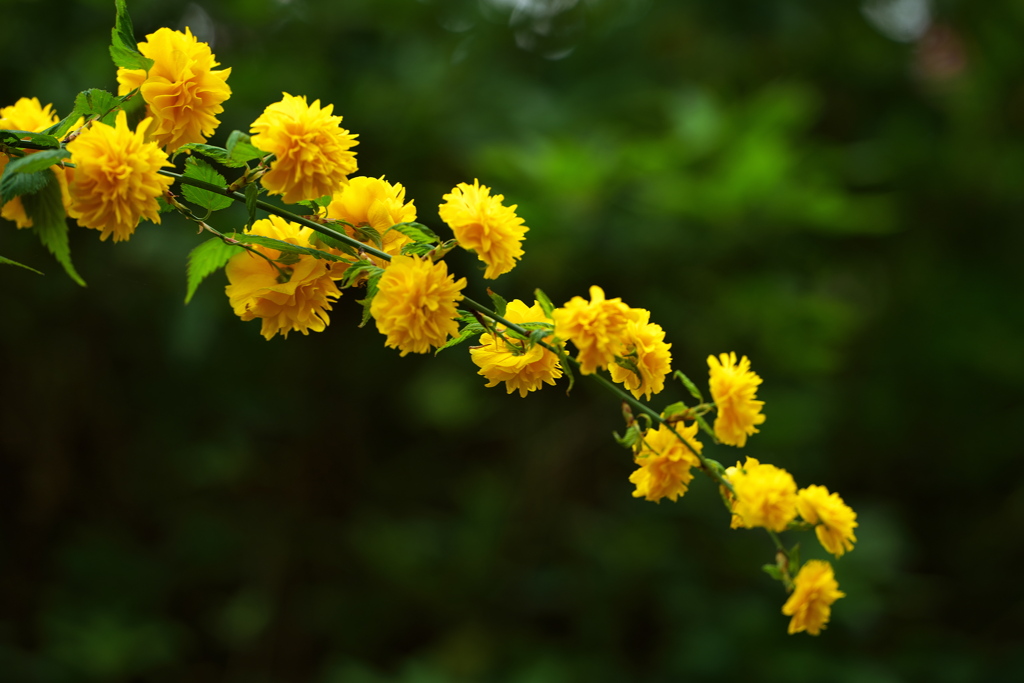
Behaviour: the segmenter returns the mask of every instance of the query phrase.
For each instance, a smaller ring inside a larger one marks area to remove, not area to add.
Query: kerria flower
[[[153,119],[143,119],[134,132],[127,126],[125,111],[118,111],[114,127],[96,121],[66,146],[76,167],[69,189],[71,200],[70,214],[81,226],[101,230],[100,240],[105,240],[112,235],[114,242],[129,239],[141,219],[145,218],[155,223],[161,223],[157,198],[169,188],[174,180],[158,173],[162,167],[171,165],[165,152],[153,141],[146,142],[146,133]]]
[[[287,338],[289,332],[294,330],[306,335],[311,331],[323,331],[329,323],[328,311],[341,294],[334,281],[344,269],[334,270],[335,266],[344,265],[306,255],[289,254],[288,263],[271,264],[268,260],[246,251],[232,257],[225,269],[230,284],[225,289],[235,313],[244,321],[260,318],[262,322],[261,334],[269,341],[278,333]],[[261,235],[300,246],[309,247],[312,230],[271,214],[269,218],[255,221],[247,234]],[[256,245],[255,249],[272,259],[280,259],[283,253],[273,248]],[[297,261],[291,262],[291,257],[297,257]]]
[[[836,600],[845,597],[845,593],[839,591],[832,567],[827,561],[811,560],[801,567],[794,580],[795,589],[781,609],[783,615],[792,617],[788,627],[788,633],[793,634],[804,631],[812,635],[818,635],[826,626],[830,618],[831,606]]]
[[[593,285],[590,289],[591,301],[587,301],[577,295],[561,308],[556,308],[552,313],[556,337],[573,342],[579,351],[577,358],[581,365],[580,370],[583,375],[590,374],[613,363],[616,353],[620,350],[629,320],[629,308],[618,298],[606,300],[603,289]]]
[[[138,43],[138,51],[155,62],[149,70],[118,68],[117,75],[120,96],[138,87],[149,112],[155,123],[150,136],[170,153],[186,143],[202,143],[211,136],[219,125],[216,115],[223,112],[222,103],[230,97],[231,91],[226,82],[232,69],[214,70],[219,65],[207,44],[199,41],[186,26],[184,33],[163,27],[148,35],[146,41]]]
[[[675,429],[686,441],[685,446],[666,424],[659,425],[658,429],[649,429],[645,434],[641,445],[635,457],[635,462],[640,467],[631,474],[629,481],[637,486],[632,497],[642,497],[647,500],[657,502],[666,497],[674,502],[688,490],[688,484],[693,478],[692,467],[697,467],[701,464],[695,454],[701,452],[702,444],[695,439],[698,427],[695,421],[688,428],[677,422]]]
[[[0,129],[13,130],[22,130],[32,132],[41,132],[59,120],[51,105],[42,106],[38,98],[21,98],[13,105],[0,109]],[[26,212],[19,195],[5,202],[0,196],[0,216],[14,222],[17,228],[33,227],[33,222]],[[60,184],[65,206],[67,209],[69,199],[67,189],[67,169],[56,167],[52,168]],[[10,158],[6,154],[0,153],[0,175],[2,175]],[[32,154],[34,150],[25,150],[26,154]]]
[[[259,149],[276,157],[261,182],[270,194],[282,195],[286,203],[317,199],[334,193],[357,168],[355,153],[350,150],[357,144],[356,136],[340,126],[342,116],[332,116],[333,104],[321,108],[319,99],[309,106],[304,96],[298,97],[283,93],[283,99],[268,106],[251,126],[251,143]]]
[[[825,486],[811,485],[797,492],[797,509],[801,517],[810,524],[814,524],[817,538],[825,550],[837,557],[841,557],[845,552],[853,549],[853,544],[856,540],[853,529],[857,527],[856,514],[842,499],[837,493],[830,493]]]
[[[399,183],[391,184],[384,179],[359,176],[351,178],[334,193],[331,203],[327,206],[327,218],[342,220],[356,227],[369,226],[382,235],[382,250],[393,256],[400,254],[402,246],[409,242],[410,238],[397,231],[388,231],[396,224],[416,221],[417,214],[413,201],[405,202],[405,188]],[[346,232],[354,237],[354,231],[346,226]],[[386,261],[377,263],[386,268]]]
[[[620,383],[637,398],[644,396],[648,399],[663,390],[665,377],[671,372],[671,345],[664,341],[665,333],[661,326],[649,322],[650,312],[644,309],[630,309],[628,322],[622,337],[622,345],[616,355],[633,364],[640,375],[631,368],[624,367],[617,362],[609,365],[609,370],[613,380]]]
[[[483,277],[493,279],[513,268],[524,253],[521,244],[528,229],[514,211],[518,205],[503,206],[504,195],[490,195],[490,188],[480,185],[478,180],[474,180],[474,184],[460,183],[450,193],[443,196],[445,202],[439,206],[439,213],[442,220],[451,227],[456,238],[463,248],[474,251],[487,266]]]
[[[399,349],[403,357],[409,353],[427,353],[433,347],[444,346],[448,337],[458,334],[456,303],[463,298],[461,291],[466,285],[465,277],[455,281],[443,261],[433,263],[429,259],[409,256],[395,256],[379,280],[377,293],[372,302],[370,310],[379,331],[387,337],[386,346]]]
[[[545,382],[553,386],[562,373],[557,355],[539,344],[529,348],[527,342],[506,336],[504,340],[486,332],[480,336],[480,345],[470,349],[471,359],[480,369],[478,373],[488,380],[487,388],[495,386],[500,382],[504,382],[508,393],[518,390],[521,397],[542,387]],[[517,299],[508,303],[503,317],[513,323],[546,322],[546,317],[540,305],[536,303],[529,307],[522,301]],[[497,325],[498,330],[504,330],[504,325]]]
[[[796,516],[797,508],[796,485],[791,475],[785,470],[769,464],[762,464],[756,458],[747,457],[745,462],[726,469],[724,477],[733,487],[732,507],[733,515],[732,528],[746,528],[763,527],[781,533]]]
[[[765,416],[760,412],[765,402],[755,399],[758,385],[762,382],[761,378],[750,370],[750,361],[744,355],[737,365],[735,352],[723,353],[718,357],[709,356],[707,360],[710,370],[710,391],[717,410],[714,431],[718,439],[725,444],[741,447],[745,446],[747,437],[759,431],[755,426],[765,422]]]

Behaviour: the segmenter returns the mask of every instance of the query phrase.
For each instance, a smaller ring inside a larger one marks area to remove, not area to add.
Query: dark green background
[[[589,383],[521,398],[484,387],[464,348],[433,357],[399,357],[373,328],[357,329],[357,292],[345,294],[326,333],[267,341],[231,313],[218,274],[184,307],[184,257],[200,239],[183,220],[142,226],[128,244],[99,243],[96,231],[72,229],[73,257],[89,288],[74,286],[29,232],[0,225],[0,254],[46,271],[46,277],[0,267],[0,681],[26,682],[127,681],[380,683],[740,680],[858,682],[1011,680],[1024,675],[1022,572],[1024,323],[1021,311],[1024,192],[1024,6],[1009,2],[934,2],[931,33],[906,43],[888,38],[856,4],[798,0],[589,0],[577,2],[237,0],[194,3],[131,1],[138,39],[162,26],[190,28],[213,45],[234,92],[213,142],[220,143],[286,92],[332,103],[359,138],[359,172],[405,183],[424,223],[441,228],[435,209],[452,185],[478,178],[517,205],[530,228],[522,265],[493,284],[483,281],[473,258],[452,255],[477,299],[489,283],[511,300],[541,286],[559,304],[597,283],[665,326],[677,368],[704,381],[707,354],[733,350],[753,358],[768,421],[743,452],[789,469],[799,482],[837,489],[859,514],[858,548],[834,564],[845,598],[822,637],[787,636],[781,588],[758,570],[773,554],[763,532],[733,531],[710,483],[701,477],[681,502],[655,505],[631,498],[629,457],[609,437],[621,424],[616,401]],[[114,3],[5,0],[0,4],[0,105],[35,95],[66,113],[79,89],[116,86],[107,46]],[[708,445],[706,452],[729,464],[740,451]],[[214,227],[233,230],[243,215],[219,213]],[[822,556],[813,537],[803,536],[805,551]],[[656,405],[685,396],[673,386]]]

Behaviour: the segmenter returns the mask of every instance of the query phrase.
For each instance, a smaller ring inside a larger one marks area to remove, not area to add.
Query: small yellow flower
[[[794,580],[795,587],[793,592],[787,600],[781,610],[783,615],[792,617],[788,627],[789,635],[804,631],[817,636],[826,626],[830,618],[831,606],[836,600],[845,597],[845,593],[838,590],[838,584],[834,577],[833,569],[829,563],[821,560],[810,560],[801,567]]]
[[[262,179],[262,184],[270,194],[282,195],[286,203],[317,199],[326,195],[333,195],[357,167],[355,155],[351,150],[357,143],[356,136],[340,126],[342,116],[332,116],[333,104],[321,108],[319,99],[308,105],[305,96],[298,97],[283,93],[283,99],[268,106],[251,126],[251,143],[259,149],[277,156]]]
[[[640,467],[631,474],[629,481],[637,486],[632,497],[642,497],[647,500],[657,502],[666,497],[674,502],[688,490],[688,484],[694,478],[690,468],[699,466],[700,462],[694,453],[700,453],[703,445],[695,438],[698,427],[696,421],[688,427],[676,424],[675,429],[685,440],[687,445],[683,444],[664,423],[656,429],[649,429],[645,434],[640,448],[635,457],[635,462]]]
[[[226,82],[232,69],[214,70],[219,65],[207,44],[199,41],[186,26],[184,33],[163,27],[148,35],[146,41],[138,43],[138,51],[155,62],[148,71],[119,68],[117,74],[120,96],[138,88],[156,125],[149,135],[170,153],[186,143],[202,143],[211,136],[219,125],[216,115],[223,112],[222,103],[230,97],[231,91]]]
[[[729,354],[721,353],[718,359],[709,355],[708,360],[710,371],[710,391],[717,408],[717,415],[714,425],[715,434],[722,443],[740,447],[745,446],[747,437],[759,431],[755,426],[765,422],[765,416],[760,413],[764,402],[755,399],[758,385],[762,382],[761,378],[750,370],[750,362],[745,355],[737,365],[735,352]]]
[[[628,322],[623,338],[622,346],[616,355],[634,363],[639,371],[639,376],[634,372],[615,363],[609,364],[609,370],[613,380],[620,383],[637,398],[644,396],[648,399],[663,390],[665,377],[671,372],[671,344],[664,342],[665,332],[659,325],[649,322],[650,312],[644,309],[630,309]]]
[[[853,549],[853,544],[856,540],[853,529],[857,527],[856,514],[842,499],[837,493],[830,493],[825,486],[812,485],[798,491],[797,508],[800,515],[807,522],[815,525],[816,535],[825,550],[837,557],[841,557],[845,552]]]
[[[581,365],[580,370],[583,375],[590,374],[613,363],[616,354],[622,346],[630,317],[629,308],[618,298],[606,300],[603,289],[593,285],[590,289],[591,301],[589,302],[578,296],[574,297],[561,308],[556,309],[551,313],[555,324],[555,335],[562,339],[572,341],[579,351],[577,359]]]
[[[517,261],[524,254],[521,244],[528,229],[515,212],[517,205],[503,206],[504,195],[490,195],[490,188],[479,184],[479,180],[474,180],[474,184],[460,183],[450,193],[443,196],[445,202],[439,206],[439,213],[442,220],[451,227],[456,238],[462,248],[475,251],[480,259],[488,265],[483,276],[488,279],[493,279],[513,269]]]
[[[370,226],[382,235],[382,250],[393,256],[400,254],[402,246],[409,242],[410,238],[397,231],[388,231],[396,224],[416,221],[417,214],[413,201],[405,202],[405,188],[399,183],[391,184],[383,178],[352,177],[334,193],[331,203],[327,206],[327,218],[345,221],[356,227]],[[352,237],[353,231],[346,227],[346,231]],[[387,263],[382,261],[377,264],[386,267]]]
[[[305,255],[298,255],[295,263],[277,264],[280,270],[267,260],[248,252],[242,252],[231,258],[225,269],[229,282],[226,291],[235,313],[245,322],[259,317],[262,321],[261,333],[268,341],[279,333],[286,338],[293,329],[307,336],[310,331],[323,331],[329,323],[328,311],[332,308],[331,303],[342,294],[333,281],[342,271],[334,271],[332,262]],[[269,218],[255,221],[248,234],[260,235],[307,247],[313,231],[272,214]],[[282,253],[272,248],[257,245],[253,248],[273,259],[279,259]]]
[[[40,132],[58,121],[57,115],[53,112],[52,105],[48,104],[44,107],[37,98],[21,98],[13,105],[0,109],[0,129]],[[0,216],[14,222],[17,228],[33,227],[33,222],[26,212],[20,196],[5,202],[0,198],[1,209]],[[64,170],[55,168],[54,171],[61,184],[62,194],[65,198],[65,205],[67,205],[67,184]],[[4,172],[9,159],[6,154],[0,153],[0,176]],[[32,150],[25,150],[28,155]]]
[[[428,353],[431,348],[443,346],[448,337],[458,334],[456,303],[463,298],[461,291],[466,285],[465,277],[456,281],[447,271],[447,265],[442,261],[433,264],[429,259],[406,256],[396,256],[380,278],[377,293],[373,300],[370,310],[379,331],[387,336],[386,346],[400,349],[403,358],[407,353]]]
[[[557,355],[538,344],[528,349],[527,343],[509,337],[507,342],[486,333],[480,336],[480,346],[470,348],[472,361],[480,368],[479,374],[489,380],[487,387],[494,387],[500,382],[504,382],[508,393],[518,390],[521,397],[542,387],[545,382],[553,386],[562,373]],[[517,299],[508,303],[504,317],[512,323],[543,322],[546,318],[542,308],[538,303],[528,308],[525,303]],[[499,331],[505,327],[498,324]]]
[[[783,469],[769,464],[763,464],[753,458],[748,457],[743,465],[738,464],[726,470],[725,479],[732,485],[734,496],[732,509],[734,514],[732,526],[749,528],[762,527],[778,532],[782,532],[797,515],[796,485],[791,475]]]
[[[174,181],[158,173],[161,167],[171,166],[166,153],[153,141],[146,142],[146,133],[153,119],[144,119],[133,133],[128,127],[125,111],[119,111],[113,127],[97,121],[66,146],[76,167],[69,189],[72,205],[69,212],[81,226],[101,230],[100,240],[105,240],[113,234],[113,242],[129,239],[142,217],[160,224],[157,199]]]

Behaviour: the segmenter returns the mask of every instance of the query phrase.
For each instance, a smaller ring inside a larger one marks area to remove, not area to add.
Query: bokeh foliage
[[[72,231],[73,256],[88,289],[69,281],[27,232],[0,225],[1,252],[48,275],[0,267],[4,299],[0,365],[0,672],[11,681],[503,682],[723,680],[806,681],[1010,680],[1023,673],[1024,602],[1018,584],[1024,504],[1018,426],[1024,418],[1024,317],[1020,312],[1024,154],[1024,8],[1013,2],[902,2],[932,8],[932,30],[911,42],[893,41],[859,4],[805,1],[505,0],[235,0],[189,4],[136,0],[129,3],[139,38],[161,26],[192,28],[234,72],[218,141],[248,124],[283,91],[331,102],[359,138],[360,171],[406,184],[423,222],[436,226],[441,194],[474,176],[504,194],[530,226],[523,263],[494,286],[505,296],[525,298],[539,285],[559,304],[593,284],[651,312],[669,333],[678,369],[703,377],[706,354],[734,350],[752,357],[769,418],[746,452],[791,470],[800,484],[825,483],[859,511],[861,543],[835,566],[846,593],[822,637],[786,636],[779,588],[757,569],[772,553],[763,534],[731,530],[708,482],[699,480],[678,504],[653,505],[630,498],[629,458],[609,437],[621,425],[615,402],[583,382],[570,397],[550,389],[524,400],[484,387],[463,349],[401,360],[371,327],[359,331],[356,295],[342,297],[327,333],[267,342],[233,316],[215,277],[185,306],[184,255],[201,240],[183,220],[142,227],[128,244],[100,243],[89,230]],[[116,86],[107,50],[114,3],[7,0],[2,6],[0,105],[33,95],[65,112],[80,89]],[[477,262],[453,254],[456,268],[471,274]],[[727,463],[736,454],[723,446],[710,453]],[[477,276],[469,295],[486,300]]]

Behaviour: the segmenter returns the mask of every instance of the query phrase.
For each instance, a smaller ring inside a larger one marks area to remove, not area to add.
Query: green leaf
[[[354,286],[360,279],[364,277],[368,278],[374,275],[382,274],[383,270],[371,262],[366,260],[361,260],[353,263],[349,267],[338,282],[338,287],[342,289],[348,288]]]
[[[776,580],[782,581],[783,577],[781,571],[778,566],[771,564],[766,564],[762,566],[762,570],[766,573],[771,577]]]
[[[42,243],[55,257],[64,268],[69,277],[82,287],[87,285],[78,274],[71,263],[67,223],[59,184],[54,174],[43,171],[49,177],[44,187],[35,193],[23,195],[22,200],[26,213],[33,221],[33,228]]]
[[[319,210],[329,205],[333,199],[333,195],[325,195],[313,200],[298,202],[308,208],[315,213],[319,213]]]
[[[195,247],[188,255],[187,272],[187,291],[184,303],[189,303],[200,283],[209,275],[224,267],[233,256],[245,250],[241,246],[227,244],[218,237],[214,237]]]
[[[249,161],[261,158],[268,154],[260,150],[251,144],[249,135],[241,131],[235,130],[230,135],[225,146],[229,159],[242,165]]]
[[[432,244],[436,244],[441,240],[438,236],[426,226],[416,222],[405,222],[390,227],[387,231],[396,231],[410,238],[415,242],[424,242]]]
[[[691,395],[701,403],[704,403],[702,395],[699,389],[685,374],[680,371],[676,371],[674,374],[684,385]]]
[[[356,302],[363,306],[363,314],[359,327],[363,327],[371,318],[371,308],[372,302],[377,293],[379,280],[385,271],[380,268],[376,268],[376,272],[373,272],[369,277],[366,284],[367,290],[367,294],[365,298]]]
[[[255,244],[275,249],[283,253],[309,255],[319,259],[324,259],[329,261],[350,263],[349,259],[315,249],[296,245],[283,241],[259,235],[254,235],[246,233],[232,233],[227,236],[245,244]]]
[[[458,246],[458,242],[454,239],[450,239],[434,247],[429,253],[430,260],[435,263],[439,261],[449,252]]]
[[[56,183],[56,176],[48,170],[37,171],[32,173],[23,173],[11,172],[10,168],[15,162],[11,161],[0,178],[0,198],[5,203],[16,197],[28,195],[38,192],[45,188],[52,178]]]
[[[0,142],[7,144],[12,147],[19,147],[19,142],[28,142],[40,147],[49,148],[58,148],[60,144],[59,140],[55,137],[45,132],[41,133],[36,132],[13,130],[2,130],[0,133]]]
[[[192,203],[204,208],[211,212],[226,208],[232,204],[232,199],[216,193],[190,185],[181,183],[182,192],[186,199]],[[223,189],[227,189],[227,184],[223,176],[215,170],[206,162],[194,157],[186,159],[184,177],[203,181],[217,186]]]
[[[336,239],[318,232],[315,232],[311,239],[312,243],[340,250],[349,255],[354,257],[358,257],[358,253],[355,248],[345,242]]]
[[[493,303],[495,312],[500,316],[504,317],[507,306],[507,301],[498,294],[494,292],[488,287],[487,289],[487,293]]]
[[[575,383],[575,376],[572,370],[572,366],[564,347],[562,344],[555,344],[555,351],[560,360],[560,365],[566,377],[568,378],[569,384],[566,391],[566,395],[569,395]]]
[[[226,149],[212,145],[200,143],[188,143],[179,147],[174,154],[176,156],[181,153],[191,151],[206,157],[226,167],[237,168],[246,167],[246,162],[237,160],[231,157]]]
[[[245,229],[250,229],[256,220],[258,205],[257,206],[258,199],[263,190],[260,186],[255,183],[251,183],[245,187],[244,196],[245,194],[245,202],[248,213],[248,220]]]
[[[550,319],[552,315],[552,312],[555,308],[547,295],[539,288],[534,291],[536,301],[540,305],[546,316]]]
[[[374,245],[379,249],[382,247],[382,238],[379,232],[369,225],[365,225],[361,226],[355,226],[353,229],[355,239],[368,243],[372,241]]]
[[[125,0],[115,0],[116,11],[115,26],[112,30],[112,41],[110,47],[110,53],[115,66],[131,69],[140,69],[147,70],[153,65],[154,61],[143,56],[137,49],[132,22],[128,13]]]
[[[680,401],[669,405],[663,410],[661,414],[664,419],[668,420],[677,415],[682,414],[688,411],[688,408],[685,403]]]
[[[789,571],[792,576],[795,576],[799,569],[801,564],[800,559],[800,546],[798,542],[788,551],[789,565]]]
[[[472,338],[485,332],[485,328],[478,322],[474,321],[464,325],[457,337],[453,337],[435,351],[435,356],[443,350],[460,344]]]
[[[415,256],[422,257],[428,255],[434,250],[435,246],[429,243],[419,242],[412,242],[406,244],[401,247],[400,254],[407,256]]]
[[[112,124],[116,114],[116,110],[120,108],[121,100],[112,94],[102,89],[91,89],[81,92],[76,96],[72,118],[76,112],[85,118],[95,117],[105,123]],[[69,125],[74,124],[74,119]]]
[[[613,436],[620,445],[627,448],[631,448],[641,439],[641,430],[637,424],[632,424],[627,430],[625,435],[620,437],[617,432],[613,432]]]
[[[0,264],[12,265],[15,266],[20,267],[38,274],[43,275],[43,273],[33,268],[15,261],[8,259],[4,257],[0,256]]]
[[[65,149],[51,149],[41,151],[10,161],[5,168],[4,174],[11,173],[31,173],[47,169],[63,159],[70,157],[70,155]]]

